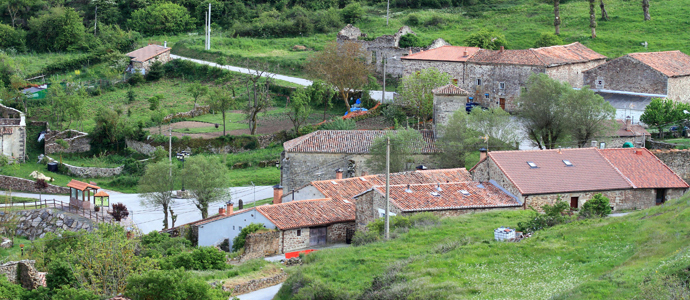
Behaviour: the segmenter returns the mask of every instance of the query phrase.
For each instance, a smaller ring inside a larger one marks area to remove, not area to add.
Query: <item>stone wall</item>
[[[269,277],[251,280],[245,283],[236,285],[230,288],[224,286],[223,290],[227,292],[232,292],[232,296],[244,294],[258,290],[278,284],[284,282],[288,276],[286,272],[280,272],[282,273]]]
[[[347,232],[348,229],[353,230],[355,229],[355,222],[346,222],[344,223],[338,223],[332,224],[327,227],[327,243],[342,243],[346,242]]]
[[[474,102],[478,102],[485,107],[495,107],[500,106],[500,99],[505,99],[505,111],[513,111],[517,108],[516,101],[520,95],[521,89],[526,83],[530,76],[537,73],[546,73],[546,67],[534,66],[516,65],[467,63],[467,69],[466,73],[468,77],[465,81],[465,85],[460,87],[468,91]],[[481,79],[481,85],[477,85],[477,79]],[[503,83],[503,89],[500,88],[500,83]]]
[[[20,284],[24,288],[30,290],[36,289],[36,288],[45,284],[34,267],[36,261],[32,260],[22,260],[20,261],[13,261],[0,265],[0,274],[6,276],[11,283]]]
[[[126,146],[131,149],[139,153],[140,153],[151,156],[155,151],[155,147],[151,145],[146,143],[128,139],[126,139]]]
[[[583,77],[584,72],[600,65],[604,64],[606,61],[604,58],[599,60],[586,62],[584,63],[579,63],[567,64],[549,68],[546,69],[546,73],[550,78],[569,83],[572,87],[577,88],[581,88],[584,86]]]
[[[681,150],[674,149],[670,150],[652,150],[652,153],[677,174],[687,182],[690,182],[690,150]]]
[[[281,232],[281,240],[280,245],[282,253],[290,252],[296,249],[300,249],[309,247],[309,239],[310,235],[309,228],[305,227],[305,228],[290,229]]]
[[[236,148],[229,145],[218,146],[221,144],[215,139],[206,139],[206,145],[203,145],[204,150],[214,154],[231,153],[238,153],[250,151],[241,147],[240,148]],[[167,152],[170,145],[166,142],[159,145],[146,142],[137,141],[128,139],[126,142],[127,147],[137,152],[147,155],[152,155],[156,148],[156,146],[162,146]],[[264,135],[255,136],[261,149],[268,147],[272,143],[281,143],[285,141],[279,134],[268,134]],[[173,143],[172,147],[174,152],[178,152],[184,150],[189,151],[193,150],[191,148],[186,146],[180,141]]]
[[[10,190],[15,191],[20,191],[33,193],[56,194],[69,194],[71,189],[50,184],[49,184],[47,188],[43,190],[39,191],[35,186],[35,181],[22,178],[15,177],[3,175],[0,175],[0,189]]]
[[[450,119],[456,111],[460,110],[465,111],[465,107],[467,102],[467,95],[433,95],[433,124],[434,136],[437,138],[443,137],[443,133],[439,125],[447,125]]]
[[[686,103],[690,103],[690,76],[685,76],[683,77],[679,77],[669,78],[667,86],[667,94],[669,99]]]
[[[8,157],[10,161],[18,160],[24,163],[26,155],[26,124],[25,115],[20,111],[6,106],[0,105],[0,154]]]
[[[472,169],[472,180],[477,181],[483,182],[487,182],[493,180],[500,186],[518,198],[520,202],[525,203],[523,198],[517,187],[513,185],[511,181],[504,175],[492,159],[487,159],[479,163],[476,167]]]
[[[16,224],[16,229],[15,234],[18,236],[25,236],[31,240],[44,237],[47,232],[57,232],[61,230],[76,232],[82,229],[90,231],[94,228],[93,222],[87,218],[64,212],[60,210],[52,209],[35,209],[31,210],[14,211],[8,213],[0,212],[0,218],[3,224]],[[7,229],[0,227],[0,230],[4,231]]]
[[[583,77],[584,85],[588,85],[594,89],[600,89],[635,92],[637,93],[658,94],[666,95],[668,78],[663,74],[640,62],[628,56],[623,56],[591,69],[583,72]]]
[[[252,259],[273,255],[280,253],[280,231],[271,230],[273,231],[256,232],[251,234],[246,237],[243,256],[239,260],[243,262]]]
[[[185,112],[180,112],[172,114],[167,115],[164,119],[163,122],[167,123],[174,119],[189,118],[193,118],[201,115],[208,114],[210,110],[210,106],[198,106],[193,109],[193,110]]]
[[[91,140],[87,133],[69,129],[71,130],[59,131],[48,131],[45,136],[45,141],[44,152],[46,155],[59,152],[68,153],[78,153],[87,152],[91,150],[90,144]],[[68,143],[69,147],[65,148],[55,142],[58,140],[63,140]]]
[[[72,175],[83,178],[93,178],[110,177],[119,175],[124,169],[124,165],[119,167],[113,168],[84,167],[80,167],[71,165],[66,163],[62,163],[69,171]],[[52,162],[58,162],[50,157],[45,156]]]

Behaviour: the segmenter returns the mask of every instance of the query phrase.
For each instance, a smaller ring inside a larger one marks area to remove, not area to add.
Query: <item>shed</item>
[[[70,205],[80,208],[87,209],[92,209],[93,205],[92,206],[91,200],[92,192],[95,197],[96,191],[101,188],[92,184],[79,181],[72,179],[67,185],[70,189]]]
[[[163,63],[170,61],[170,52],[171,48],[164,46],[154,44],[150,44],[144,47],[128,53],[127,54],[131,59],[130,64],[127,68],[126,72],[132,73],[139,72],[144,75],[148,72],[149,69],[152,64],[157,61],[161,61]]]

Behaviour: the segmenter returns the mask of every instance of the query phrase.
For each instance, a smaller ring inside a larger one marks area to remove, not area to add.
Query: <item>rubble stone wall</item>
[[[44,237],[47,232],[57,232],[61,230],[76,232],[83,229],[91,232],[94,227],[93,221],[86,218],[54,209],[36,209],[31,210],[13,211],[8,213],[0,212],[0,219],[3,224],[11,224],[13,227],[16,223],[16,229],[15,234],[18,236],[25,236],[31,240]],[[0,227],[0,231],[4,231],[8,228]]]
[[[21,284],[23,288],[31,290],[36,289],[38,286],[42,286],[42,280],[39,275],[34,266],[36,261],[32,260],[22,260],[20,261],[13,261],[0,265],[0,275],[5,275],[10,283]]]
[[[278,284],[284,282],[288,276],[286,272],[280,272],[282,273],[269,277],[251,280],[245,283],[237,285],[231,288],[223,287],[224,291],[231,291],[233,296],[244,294],[258,290]]]
[[[20,191],[33,193],[56,194],[69,194],[71,189],[50,184],[49,184],[47,188],[43,190],[39,191],[35,186],[35,181],[27,179],[3,175],[0,175],[0,189],[16,191]]]
[[[252,259],[273,255],[280,253],[280,232],[273,230],[271,231],[258,232],[250,234],[246,237],[245,246],[245,251],[240,261],[246,261]]]
[[[690,149],[682,150],[673,149],[671,150],[652,150],[653,155],[654,154],[664,163],[672,170],[687,182],[690,182]]]
[[[91,140],[87,133],[69,129],[71,130],[59,131],[48,131],[44,137],[45,141],[44,151],[46,155],[49,154],[61,152],[66,153],[78,153],[87,152],[91,150],[90,144]],[[58,140],[63,140],[68,143],[69,147],[65,148],[57,143]]]

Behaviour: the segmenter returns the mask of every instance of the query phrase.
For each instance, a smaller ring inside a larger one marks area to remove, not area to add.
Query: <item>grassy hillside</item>
[[[690,217],[690,195],[663,205],[622,217],[579,221],[537,232],[533,237],[518,243],[493,242],[493,230],[499,226],[513,226],[529,217],[528,211],[510,211],[473,214],[444,220],[439,227],[427,229],[417,228],[390,242],[381,242],[358,247],[320,251],[309,255],[308,262],[295,271],[283,287],[277,299],[316,299],[313,295],[343,294],[345,299],[358,299],[365,290],[372,288],[372,283],[392,299],[631,299],[640,293],[640,285],[645,279],[682,272],[690,266],[690,244],[688,224]],[[393,297],[397,292],[402,298]]]

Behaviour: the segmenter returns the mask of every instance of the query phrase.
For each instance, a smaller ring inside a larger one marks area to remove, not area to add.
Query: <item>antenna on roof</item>
[[[442,188],[440,187],[440,183],[437,183],[437,185],[436,190],[440,192],[442,191]]]
[[[406,188],[405,192],[410,193],[412,193],[412,191],[410,187],[410,184],[407,184],[407,188]]]

